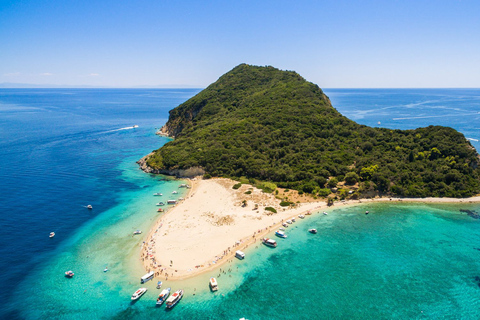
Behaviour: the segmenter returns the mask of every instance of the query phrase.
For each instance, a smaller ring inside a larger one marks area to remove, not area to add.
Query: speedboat
[[[302,219],[306,218],[305,217],[305,215],[299,215],[298,217]]]
[[[157,299],[156,305],[160,306],[160,304],[161,306],[166,299],[167,299],[170,294],[171,288],[169,288],[162,290],[162,291],[159,295]]]
[[[285,228],[281,227],[280,226],[279,230],[284,231],[285,231]]]
[[[368,215],[369,213],[369,211],[366,211],[365,214]]]
[[[140,126],[136,125],[133,125],[133,128],[138,128]]]
[[[172,193],[173,194],[177,194],[178,193],[175,189]]]
[[[65,272],[65,276],[69,278],[72,278],[74,275],[73,271],[69,270],[70,271]]]
[[[275,232],[275,235],[282,238],[287,238],[287,236],[283,231],[279,230]]]
[[[90,210],[93,209],[93,206],[89,204],[89,205],[86,206],[88,210],[89,208]]]
[[[171,308],[173,308],[182,298],[184,293],[185,292],[181,289],[172,294],[166,301],[166,307],[170,309]]]
[[[308,231],[313,234],[316,234],[317,232],[317,230],[312,228],[313,229],[309,229]]]
[[[49,236],[51,238],[53,238],[55,236],[55,232],[51,232]]]
[[[286,220],[286,223],[291,224],[292,224],[292,221],[290,220]]]
[[[142,284],[148,281],[153,279],[155,274],[153,271],[150,271],[150,272],[141,277],[141,282]]]
[[[297,220],[295,218],[291,218],[291,221],[294,222]]]
[[[142,232],[141,230],[137,230],[133,232],[134,235],[139,234],[143,233]]]
[[[147,290],[147,288],[140,288],[131,296],[131,300],[134,301],[140,298]]]
[[[277,245],[276,241],[272,239],[266,238],[265,238],[261,241],[267,246],[272,247],[276,247]]]
[[[152,195],[157,196],[163,196],[163,194],[161,193],[155,193]]]
[[[164,202],[160,202],[155,205],[157,206],[161,206],[165,205]]]
[[[161,208],[160,208],[156,211],[159,212],[163,212],[165,210]]]
[[[108,267],[104,267],[106,268],[102,271],[107,272],[108,271]]]
[[[324,211],[323,213],[324,215],[328,215],[328,213]]]
[[[158,281],[157,284],[156,288],[159,289],[160,289],[162,285],[162,281]]]
[[[218,285],[216,280],[214,277],[210,278],[209,283],[209,284],[211,291],[217,291],[218,289]]]
[[[286,223],[282,223],[282,225],[283,227],[288,228],[288,224]]]

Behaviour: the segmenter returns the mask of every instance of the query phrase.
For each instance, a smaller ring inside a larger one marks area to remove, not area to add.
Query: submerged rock
[[[480,214],[475,211],[463,209],[460,209],[460,212],[464,212],[468,214],[467,215],[475,219],[480,219]]]

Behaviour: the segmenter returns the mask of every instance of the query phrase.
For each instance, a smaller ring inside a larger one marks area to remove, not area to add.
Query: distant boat
[[[308,231],[313,234],[316,234],[317,232],[317,230],[312,228],[313,229],[309,229]]]
[[[65,276],[69,278],[72,278],[74,275],[73,271],[69,270],[70,271],[65,272]]]
[[[213,276],[211,279],[210,277],[209,284],[210,288],[213,292],[218,290],[218,285],[216,280]]]
[[[169,288],[162,290],[162,291],[159,295],[157,299],[156,305],[160,306],[160,304],[161,306],[166,299],[167,299],[170,294],[171,290],[171,288]]]
[[[369,211],[366,211],[365,214],[368,215],[369,213]]]
[[[182,298],[184,293],[185,292],[181,289],[171,295],[166,301],[166,307],[170,309],[171,308],[173,308]]]
[[[154,273],[155,272],[151,271],[150,272],[141,277],[141,282],[142,284],[148,281],[153,279],[154,277]]]
[[[296,220],[294,217],[292,218],[291,219],[292,222],[296,222]]]
[[[162,281],[158,281],[157,284],[156,288],[159,289],[160,289],[162,285]]]
[[[286,220],[286,223],[291,224],[292,224],[292,221],[290,220]]]
[[[328,215],[328,213],[324,211],[323,213],[324,215]]]
[[[133,232],[134,235],[139,234],[143,233],[142,232],[141,230],[137,230]]]
[[[283,231],[279,230],[278,229],[275,233],[276,236],[283,238],[287,238],[287,236]]]
[[[286,223],[282,223],[282,225],[283,227],[288,228],[288,224]]]
[[[156,211],[159,212],[163,212],[165,210],[161,208],[160,208]]]
[[[262,241],[266,246],[273,247],[275,248],[277,245],[276,241],[272,239],[266,238],[265,237]]]
[[[51,232],[49,236],[51,238],[53,238],[55,236],[55,232]]]
[[[131,300],[134,301],[140,298],[147,290],[147,288],[140,288],[132,295]]]
[[[106,268],[102,271],[107,272],[108,271],[108,267],[104,267]]]
[[[90,210],[93,209],[93,206],[89,204],[89,205],[86,206],[88,210],[89,208]]]
[[[177,201],[175,200],[169,200],[168,199],[167,204],[177,204]]]
[[[237,252],[236,250],[235,257],[241,260],[243,260],[245,257],[245,253],[239,250]]]
[[[298,215],[299,218],[304,219],[305,217],[305,215]]]
[[[178,193],[175,189],[172,193],[173,194],[177,194]]]
[[[152,195],[157,196],[163,196],[163,194],[161,193],[155,193]]]
[[[133,125],[133,128],[138,128],[140,126],[136,125]]]
[[[162,206],[166,204],[164,202],[160,202],[155,205],[157,206]]]

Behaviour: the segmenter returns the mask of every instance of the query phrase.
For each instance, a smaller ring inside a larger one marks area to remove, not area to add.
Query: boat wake
[[[479,140],[478,139],[470,138],[465,138],[468,140],[478,142]]]
[[[133,129],[138,128],[138,125],[133,125],[135,126],[121,128],[107,131],[103,132],[104,133],[119,131],[125,130],[129,130]]]

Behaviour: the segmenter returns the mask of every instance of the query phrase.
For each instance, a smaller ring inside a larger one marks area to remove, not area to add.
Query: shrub
[[[236,190],[240,188],[242,185],[242,183],[238,183],[234,185],[233,186],[232,188]]]
[[[285,207],[289,206],[293,204],[292,202],[283,200],[283,201],[280,202],[280,206]]]
[[[275,208],[271,207],[265,207],[265,210],[268,211],[272,212],[273,213],[277,213],[277,210]]]
[[[318,192],[318,196],[323,197],[327,197],[331,192],[331,190],[327,188],[322,188],[324,189],[319,189]]]
[[[244,193],[248,195],[249,195],[253,192],[250,190],[249,190]]]

